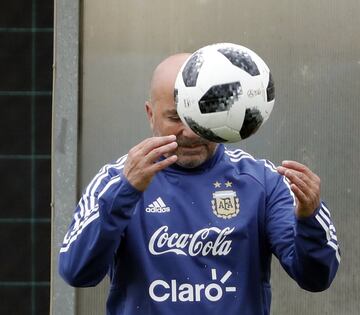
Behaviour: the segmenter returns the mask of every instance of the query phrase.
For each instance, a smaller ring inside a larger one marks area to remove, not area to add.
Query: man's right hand
[[[131,149],[128,154],[127,160],[126,160],[123,173],[132,186],[141,191],[145,191],[155,174],[165,168],[177,161],[177,155],[170,155],[166,158],[164,160],[158,161],[161,156],[165,156],[172,153],[177,148],[176,135],[168,135],[170,136],[154,137],[146,139]]]

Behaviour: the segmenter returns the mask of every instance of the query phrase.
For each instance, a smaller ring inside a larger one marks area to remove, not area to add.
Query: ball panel
[[[227,121],[229,116],[229,112],[227,111],[224,111],[220,112],[216,112],[212,113],[204,114],[199,113],[198,115],[192,115],[194,114],[189,112],[189,116],[191,117],[195,117],[194,120],[196,120],[201,126],[205,126],[210,129],[213,130],[213,129],[226,124]],[[223,124],[219,124],[219,122],[223,122]]]
[[[227,126],[237,131],[238,136],[240,130],[243,125],[245,114],[246,107],[243,105],[245,101],[246,100],[240,99],[237,103],[236,102],[228,113],[226,121],[226,126]],[[241,97],[244,98],[244,96]]]
[[[221,143],[223,142],[227,142],[227,140],[222,138],[218,136],[211,130],[200,125],[190,117],[186,116],[184,118],[186,122],[187,125],[198,135],[210,141],[215,142]]]
[[[226,57],[232,64],[248,73],[252,76],[256,76],[260,74],[259,70],[256,64],[248,53],[232,47],[229,47],[225,48],[221,48],[217,50]]]
[[[200,70],[204,62],[203,56],[201,51],[197,51],[199,52],[194,53],[186,63],[186,64],[182,72],[182,75],[185,86],[190,87],[196,86],[197,81]]]
[[[269,81],[266,89],[267,97],[267,101],[269,102],[275,99],[275,87],[273,79],[271,72],[269,74]]]
[[[228,111],[231,107],[238,99],[241,94],[242,94],[242,90],[240,82],[234,82],[212,86],[201,98],[199,101],[199,107],[202,114],[218,112],[224,111]]]
[[[229,142],[236,142],[240,140],[241,140],[241,138],[238,131],[233,129],[228,126],[223,126],[221,127],[213,128],[211,129],[213,133],[214,133],[219,137],[226,139]]]
[[[242,139],[246,139],[247,138],[253,134],[259,129],[262,124],[264,120],[262,115],[259,109],[255,108],[247,108],[245,112],[245,116],[244,121],[242,127],[240,131],[240,135]]]
[[[174,101],[176,109],[178,106],[178,100],[179,102],[178,93],[178,89],[176,88],[174,88]]]

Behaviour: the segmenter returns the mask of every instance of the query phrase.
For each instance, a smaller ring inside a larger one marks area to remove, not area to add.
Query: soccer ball
[[[218,43],[201,48],[191,55],[182,66],[176,78],[174,94],[178,115],[184,124],[188,126],[198,135],[213,142],[236,142],[249,137],[257,131],[269,117],[275,101],[275,92],[273,79],[268,66],[256,53],[245,47],[230,43]]]

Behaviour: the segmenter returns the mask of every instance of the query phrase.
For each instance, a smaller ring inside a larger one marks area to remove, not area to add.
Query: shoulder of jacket
[[[240,149],[230,150],[232,149],[225,148],[225,154],[229,162],[235,166],[240,174],[244,174],[245,173],[250,175],[256,178],[260,181],[263,182],[265,176],[273,175],[278,174],[276,167],[272,162],[266,159],[257,159],[250,154]]]

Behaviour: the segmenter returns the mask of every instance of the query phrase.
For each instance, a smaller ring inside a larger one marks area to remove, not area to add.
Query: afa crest
[[[213,213],[217,216],[224,219],[229,219],[234,217],[239,213],[240,209],[239,203],[239,199],[237,198],[236,191],[230,190],[224,190],[220,191],[217,191],[213,193],[212,205]],[[218,187],[220,186],[216,186],[214,183],[215,187]]]

